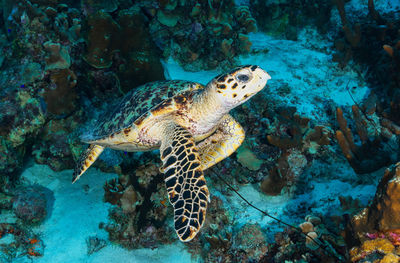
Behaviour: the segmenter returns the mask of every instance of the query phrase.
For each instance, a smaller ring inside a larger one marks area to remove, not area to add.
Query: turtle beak
[[[258,66],[257,70],[256,75],[259,79],[259,90],[261,90],[266,86],[267,82],[267,81],[271,79],[271,77],[266,71],[259,67]]]
[[[260,70],[263,72],[260,74],[262,79],[263,79],[263,82],[264,80],[266,85],[267,81],[271,79],[271,77],[267,72],[260,68]]]

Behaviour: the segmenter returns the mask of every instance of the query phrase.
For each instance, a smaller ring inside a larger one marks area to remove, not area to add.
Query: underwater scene
[[[352,262],[391,263],[400,262],[400,0],[64,0],[0,0],[0,263],[149,263],[206,262],[315,263]]]

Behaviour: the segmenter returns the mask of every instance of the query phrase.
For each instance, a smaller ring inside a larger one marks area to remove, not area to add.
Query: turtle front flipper
[[[74,171],[73,177],[72,179],[72,183],[75,183],[80,177],[96,160],[103,151],[104,147],[99,145],[91,144],[80,157],[80,158]]]
[[[176,233],[181,241],[186,242],[192,240],[203,225],[205,220],[207,205],[209,201],[209,193],[203,173],[200,167],[200,161],[198,152],[192,135],[185,128],[173,123],[167,123],[163,130],[163,138],[161,141],[160,153],[163,164],[162,170],[164,174],[165,183],[169,195],[169,199],[174,208],[174,220]]]
[[[242,143],[245,137],[245,133],[243,129],[239,123],[231,116],[227,113],[221,120],[215,132],[204,140],[198,144],[199,156],[200,154],[201,169],[204,170],[212,166],[226,158],[232,154]]]

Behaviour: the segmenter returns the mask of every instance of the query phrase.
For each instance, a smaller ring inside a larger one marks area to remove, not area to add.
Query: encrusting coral
[[[370,205],[353,218],[353,228],[356,235],[362,240],[364,233],[372,233],[378,231],[386,231],[394,229],[400,229],[400,193],[400,163],[389,169],[387,169],[379,183],[374,199]]]
[[[369,258],[374,259],[374,262],[381,263],[394,263],[399,261],[400,259],[396,252],[395,247],[388,239],[384,238],[379,238],[371,240],[366,241],[359,247],[355,247],[350,250],[350,256],[352,262],[360,262],[360,260],[364,260],[368,260]],[[378,255],[381,259],[376,259]],[[367,262],[363,261],[361,262]],[[375,258],[374,256],[375,253]],[[384,255],[382,256],[379,255]]]
[[[354,247],[350,251],[351,262],[365,262],[359,260],[378,259],[376,262],[397,262],[400,258],[400,216],[400,201],[399,192],[400,183],[400,164],[398,163],[391,168],[386,170],[378,185],[376,193],[370,205],[354,216],[352,217],[351,224],[347,227],[352,236],[362,244]]]

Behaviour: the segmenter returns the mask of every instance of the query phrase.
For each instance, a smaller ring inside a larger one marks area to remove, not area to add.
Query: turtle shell
[[[195,82],[176,80],[169,80],[165,81],[158,81],[145,84],[134,89],[127,93],[115,109],[104,115],[98,126],[93,131],[91,135],[81,138],[85,141],[94,141],[111,135],[131,126],[138,118],[145,117],[148,112],[159,105],[166,100],[181,94],[185,92],[204,88],[205,87]]]

